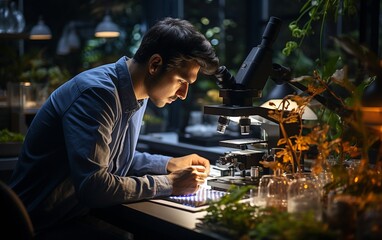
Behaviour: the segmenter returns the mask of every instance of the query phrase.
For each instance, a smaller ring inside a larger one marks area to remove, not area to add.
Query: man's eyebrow
[[[192,81],[188,79],[183,79],[189,84],[192,84],[196,81]]]
[[[191,81],[189,76],[188,75],[190,74],[182,73],[180,74],[179,75],[181,80],[187,82],[189,84],[193,84],[196,80],[196,79],[193,81]]]

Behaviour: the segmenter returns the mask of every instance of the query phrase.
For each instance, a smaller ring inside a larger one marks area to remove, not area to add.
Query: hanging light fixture
[[[275,106],[277,106],[277,109],[281,110],[282,108],[281,104],[283,100],[284,99],[271,99],[261,105],[261,107],[271,109],[275,109],[274,105]],[[317,116],[311,108],[307,106],[305,106],[304,109],[304,111],[302,115],[302,119],[305,120],[317,120],[318,118]],[[288,101],[289,105],[287,110],[297,109],[298,105],[295,101],[289,100]]]
[[[367,127],[379,134],[379,150],[377,157],[379,158],[376,160],[382,160],[382,98],[381,94],[382,88],[382,67],[378,75],[377,75],[375,80],[365,89],[363,94],[361,112],[362,110],[362,118]]]
[[[297,90],[292,87],[291,85],[286,82],[282,82],[284,83],[277,83],[273,85],[272,84],[272,89],[264,96],[261,99],[262,102],[265,102],[269,100],[276,99],[281,99],[288,95],[292,94],[296,94]]]
[[[95,35],[96,37],[111,38],[119,37],[120,33],[118,25],[113,22],[109,13],[107,11],[103,19],[103,21],[98,24],[95,30]]]
[[[56,52],[59,55],[66,55],[70,53],[70,52],[74,50],[78,50],[80,47],[80,39],[78,35],[77,34],[76,28],[77,26],[76,22],[72,21],[67,24],[66,24],[61,37],[59,40],[57,47]]]
[[[48,26],[44,23],[42,16],[40,16],[39,19],[38,23],[31,29],[29,38],[32,40],[48,40],[52,38],[51,31]]]

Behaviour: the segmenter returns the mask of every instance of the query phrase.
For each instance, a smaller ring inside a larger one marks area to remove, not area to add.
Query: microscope
[[[222,104],[218,105],[208,105],[204,106],[204,114],[207,114],[219,116],[218,121],[217,132],[224,134],[225,130],[230,122],[235,122],[239,124],[240,128],[240,139],[236,139],[220,141],[219,145],[232,148],[237,149],[226,153],[217,160],[216,165],[212,167],[219,172],[218,176],[208,181],[207,184],[214,188],[227,190],[232,184],[237,185],[257,184],[252,180],[258,177],[260,171],[264,170],[262,166],[259,162],[277,149],[277,143],[280,138],[280,131],[278,123],[268,116],[269,109],[261,106],[254,106],[254,100],[262,97],[262,92],[267,80],[271,75],[275,78],[284,78],[290,76],[284,76],[285,72],[280,70],[277,66],[272,64],[272,46],[279,32],[281,24],[281,20],[275,17],[271,17],[262,36],[262,41],[258,46],[253,48],[246,58],[235,76],[230,73],[225,66],[220,66],[215,75],[217,84],[219,87],[219,96],[223,99]],[[251,137],[251,126],[258,125],[262,134],[260,138]],[[292,135],[297,134],[299,127],[297,124],[288,124],[287,131]],[[267,146],[262,148],[257,146],[263,146]]]

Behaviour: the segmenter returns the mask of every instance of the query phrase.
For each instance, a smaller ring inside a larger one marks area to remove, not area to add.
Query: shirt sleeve
[[[108,144],[111,142],[112,128],[119,111],[117,100],[114,92],[100,88],[92,88],[83,92],[80,96],[70,107],[63,118],[63,125],[68,156],[72,180],[76,190],[76,194],[80,202],[90,207],[102,207],[161,196],[171,194],[172,190],[171,184],[169,178],[165,175],[154,176],[148,175],[143,175],[135,177],[128,177],[118,176],[110,173],[108,168],[110,161],[110,152]],[[148,157],[137,153],[137,159],[144,159],[141,164],[135,166],[139,169],[147,168],[151,170],[156,168],[158,173],[164,173],[166,158],[161,158],[153,157],[159,160],[152,166],[148,163],[152,156]]]
[[[162,155],[154,154],[148,154],[150,153],[136,151],[134,156],[134,160],[132,164],[130,171],[129,169],[128,175],[132,175],[153,174],[167,174],[167,166],[168,162],[171,157]]]
[[[142,102],[141,108],[133,114],[129,121],[129,126],[128,133],[126,134],[126,138],[125,147],[129,148],[124,150],[129,150],[128,158],[131,158],[131,166],[130,164],[127,174],[126,172],[123,174],[128,175],[141,176],[145,174],[167,174],[167,166],[168,162],[171,157],[157,154],[141,153],[143,152],[136,151],[137,143],[141,128],[143,116],[144,116],[147,104],[147,99]]]

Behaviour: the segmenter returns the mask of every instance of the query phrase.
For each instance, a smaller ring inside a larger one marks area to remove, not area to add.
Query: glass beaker
[[[25,27],[25,19],[23,13],[17,9],[16,4],[13,0],[10,4],[10,14],[12,15],[14,23],[13,29],[11,31],[15,33],[22,33]]]
[[[0,0],[0,33],[8,33],[11,26],[11,24],[10,19],[11,21],[10,15],[10,11],[8,5],[8,1],[6,0]]]
[[[287,210],[287,198],[288,182],[289,182],[287,178],[283,176],[267,175],[263,175],[259,181],[258,194],[257,198],[258,206],[269,207],[274,207],[283,210]]]
[[[317,220],[322,220],[322,206],[320,185],[319,182],[308,176],[301,175],[292,181],[288,189],[288,201],[287,208],[289,213],[303,213],[311,211],[314,215]]]
[[[257,198],[256,205],[260,207],[265,207],[267,202],[268,196],[268,185],[270,181],[270,179],[274,176],[272,175],[264,175],[260,178],[259,182]]]
[[[269,184],[268,185],[268,197],[267,206],[273,207],[282,210],[287,210],[287,205],[289,181],[285,176],[273,176],[270,180]]]

